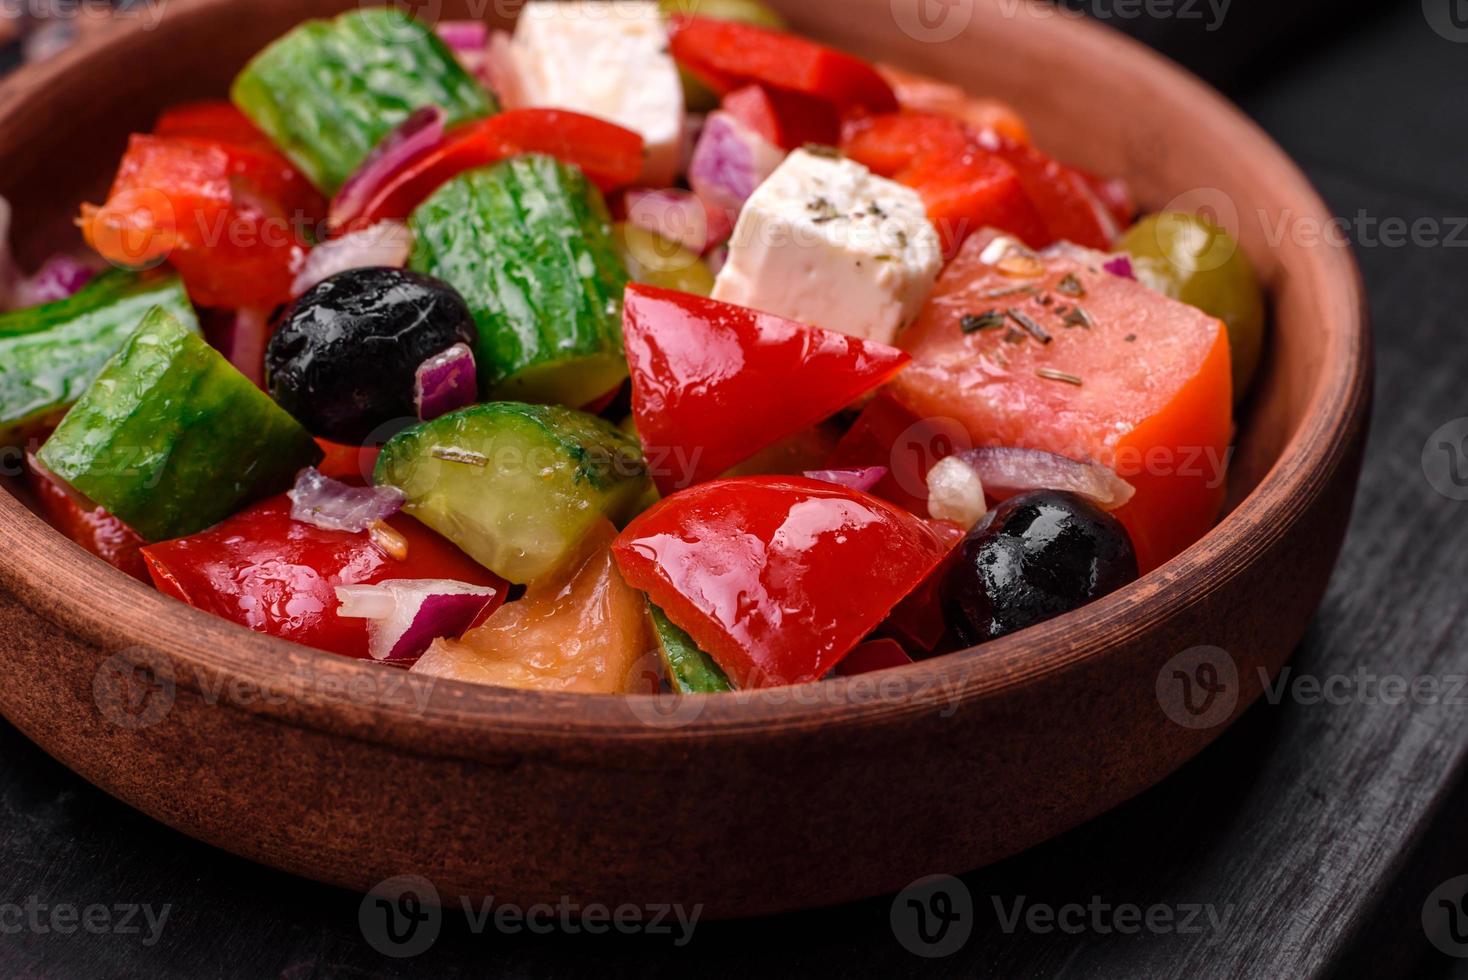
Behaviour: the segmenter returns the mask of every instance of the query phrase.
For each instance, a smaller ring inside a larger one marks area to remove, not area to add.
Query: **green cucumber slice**
[[[639,447],[605,420],[563,407],[497,402],[465,408],[402,432],[383,447],[375,472],[375,483],[396,486],[405,492],[407,511],[450,540],[490,570],[513,583],[532,584],[553,574],[570,558],[595,522],[604,516],[616,523],[630,516],[649,484]]]
[[[148,310],[158,305],[195,333],[198,329],[197,318],[180,281],[174,276],[151,276],[111,269],[96,276],[74,295],[52,303],[11,312],[0,316],[0,444],[16,443],[61,415],[87,389],[107,361],[120,347]]]
[[[450,283],[465,297],[480,330],[476,354],[482,391],[487,398],[576,406],[586,405],[619,385],[629,374],[622,349],[621,299],[629,278],[613,241],[608,211],[600,193],[579,170],[546,156],[527,155],[457,176],[434,193],[409,219],[416,241],[409,267]]]
[[[660,655],[673,690],[680,693],[714,693],[734,690],[726,676],[710,656],[700,649],[687,633],[671,622],[660,608],[649,602],[648,609],[658,640]]]
[[[382,139],[416,109],[435,104],[445,110],[449,127],[497,111],[492,95],[466,72],[443,42],[423,25],[393,8],[369,8],[346,13],[333,20],[309,20],[259,53],[234,80],[231,99],[325,193],[334,193]]]
[[[319,461],[322,452],[306,431],[201,338],[160,307],[150,310],[37,454],[46,468],[152,541],[188,535],[215,524],[255,498],[287,487],[298,469]]]

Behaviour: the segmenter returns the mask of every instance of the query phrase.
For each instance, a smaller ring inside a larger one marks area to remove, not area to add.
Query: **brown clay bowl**
[[[32,514],[21,497],[0,492],[0,711],[32,739],[94,784],[182,832],[277,868],[362,890],[398,873],[427,876],[444,896],[495,894],[502,901],[704,902],[707,915],[749,915],[830,903],[896,890],[923,873],[972,869],[1035,844],[1107,810],[1162,779],[1222,732],[1288,657],[1321,599],[1347,523],[1365,434],[1370,368],[1362,291],[1350,253],[1312,235],[1330,216],[1303,176],[1246,118],[1191,76],[1107,29],[1019,4],[981,2],[956,38],[951,23],[902,27],[890,0],[783,0],[777,3],[807,35],[1013,100],[1031,121],[1039,144],[1097,172],[1128,177],[1144,205],[1156,209],[1183,193],[1225,212],[1270,290],[1273,324],[1266,368],[1240,426],[1228,517],[1185,554],[1121,592],[1075,613],[975,650],[883,673],[753,696],[684,699],[562,696],[429,682],[255,635],[168,600],[86,555]],[[349,7],[349,0],[172,0],[155,30],[124,20],[57,60],[25,70],[0,87],[0,191],[16,204],[21,257],[31,263],[76,237],[68,218],[103,189],[129,131],[145,129],[165,104],[220,93],[246,57],[300,19]],[[1196,723],[1168,715],[1174,656],[1202,644],[1227,650],[1235,678]],[[124,704],[115,683],[132,664],[156,683],[150,698]]]

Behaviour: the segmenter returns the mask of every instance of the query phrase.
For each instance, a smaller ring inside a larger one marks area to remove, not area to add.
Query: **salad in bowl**
[[[56,256],[30,276],[0,268],[0,438],[27,448],[33,494],[53,526],[103,560],[185,603],[261,633],[431,676],[552,691],[718,693],[873,671],[980,645],[1104,597],[1177,555],[1213,527],[1223,505],[1234,412],[1263,356],[1265,310],[1256,277],[1229,234],[1192,214],[1139,215],[1125,184],[1050,157],[1008,104],[801,38],[756,0],[532,2],[509,33],[469,21],[428,26],[385,7],[302,24],[260,52],[236,78],[228,101],[175,105],[130,141],[105,201],[77,205],[86,254]]]

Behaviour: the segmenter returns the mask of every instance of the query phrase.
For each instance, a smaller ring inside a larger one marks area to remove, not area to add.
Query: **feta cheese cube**
[[[718,275],[713,298],[890,345],[900,329],[916,318],[942,267],[942,246],[916,191],[872,174],[858,162],[802,149],[792,154],[745,204],[731,242],[728,261]]]
[[[652,186],[666,186],[675,180],[681,161],[684,137],[684,111],[683,90],[676,64],[669,53],[667,27],[656,0],[536,0],[523,7],[512,43],[519,96],[526,107],[560,108],[599,117],[641,134],[646,142],[647,162],[641,179]]]

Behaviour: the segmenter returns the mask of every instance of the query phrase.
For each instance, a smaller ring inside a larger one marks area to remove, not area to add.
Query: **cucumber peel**
[[[161,307],[192,332],[199,329],[195,314],[179,278],[111,270],[99,274],[72,296],[47,304],[14,311],[0,316],[0,444],[15,443],[59,416],[83,393],[152,307]]]
[[[235,79],[231,99],[321,191],[334,194],[384,137],[418,108],[435,104],[445,110],[448,127],[496,112],[494,98],[460,64],[444,43],[428,28],[393,8],[364,8],[327,20],[306,21],[259,53]]]
[[[689,634],[674,624],[659,607],[649,601],[648,610],[658,641],[660,654],[667,676],[674,691],[681,693],[715,693],[734,690],[724,673],[708,654],[698,647]]]
[[[201,338],[160,306],[150,310],[70,411],[37,455],[50,471],[151,541],[188,535],[215,524],[255,498],[285,488],[299,468],[318,462],[322,452],[308,433]]]
[[[466,408],[403,431],[382,448],[373,482],[398,487],[406,496],[405,509],[498,575],[514,583],[532,585],[555,574],[574,556],[583,538],[603,516],[617,523],[631,516],[650,484],[638,445],[604,419],[562,407],[498,401]]]
[[[487,399],[582,406],[622,384],[628,373],[622,346],[621,299],[629,278],[614,243],[608,211],[601,195],[580,170],[546,156],[526,155],[458,175],[437,190],[410,218],[415,244],[409,268],[449,283],[465,297],[480,333],[475,353],[482,395]]]

